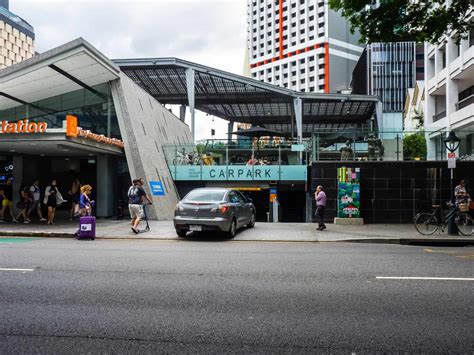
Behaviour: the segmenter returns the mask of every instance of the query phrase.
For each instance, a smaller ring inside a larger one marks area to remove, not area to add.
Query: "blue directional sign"
[[[150,181],[150,184],[152,195],[157,196],[164,196],[165,194],[165,192],[163,186],[161,182],[154,181]]]

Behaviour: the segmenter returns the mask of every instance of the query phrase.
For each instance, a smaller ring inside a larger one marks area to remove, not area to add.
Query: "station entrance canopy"
[[[374,96],[335,94],[326,94],[298,92],[205,66],[173,58],[157,58],[155,59],[134,59],[114,60],[115,64],[138,85],[163,104],[186,105],[190,107],[192,122],[192,129],[194,133],[194,109],[204,112],[231,122],[249,123],[288,134],[299,138],[308,137],[317,132],[352,131],[367,125],[372,118],[377,123],[376,115],[378,99]]]

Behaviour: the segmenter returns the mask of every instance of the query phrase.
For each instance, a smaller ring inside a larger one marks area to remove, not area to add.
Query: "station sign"
[[[89,130],[85,130],[79,127],[78,124],[77,117],[72,115],[66,115],[66,136],[69,137],[75,138],[79,137],[96,141],[97,142],[116,146],[124,149],[124,142],[118,139],[114,138],[107,137],[102,134],[96,134]]]
[[[179,181],[266,181],[307,181],[307,167],[303,165],[293,166],[244,166],[238,165],[190,166],[177,166],[171,165],[169,168],[174,180]]]
[[[47,128],[47,122],[32,122],[27,119],[25,120],[20,120],[16,122],[11,122],[4,120],[0,122],[0,134],[9,134],[30,133],[28,134],[37,133],[45,133]]]

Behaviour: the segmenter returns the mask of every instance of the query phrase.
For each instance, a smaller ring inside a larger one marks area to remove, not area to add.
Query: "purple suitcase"
[[[84,216],[79,218],[79,229],[76,233],[76,238],[78,239],[82,239],[89,238],[93,240],[95,239],[96,235],[96,217],[94,216]]]

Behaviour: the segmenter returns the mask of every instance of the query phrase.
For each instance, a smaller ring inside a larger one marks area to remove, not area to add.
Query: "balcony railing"
[[[441,119],[446,117],[446,111],[443,111],[438,113],[434,115],[433,116],[433,122],[439,121]]]
[[[474,94],[467,97],[455,104],[456,110],[457,111],[462,109],[474,103]]]

